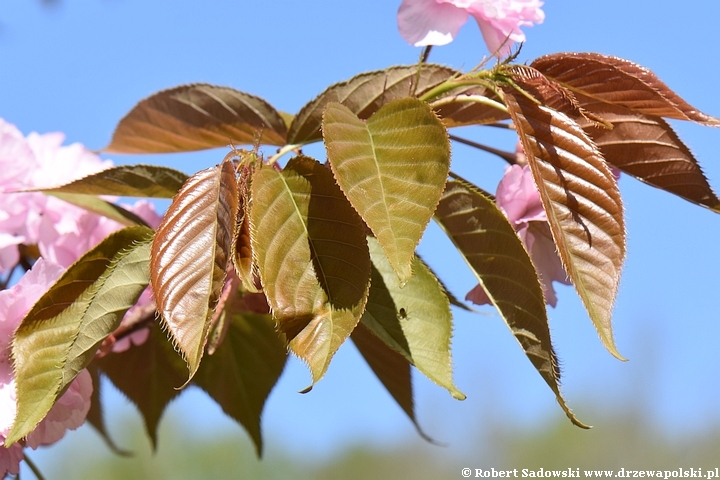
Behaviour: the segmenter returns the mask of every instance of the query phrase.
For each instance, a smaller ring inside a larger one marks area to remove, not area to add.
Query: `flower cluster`
[[[64,136],[58,133],[41,135],[33,133],[25,137],[15,126],[0,119],[0,164],[3,174],[0,178],[0,275],[6,276],[5,283],[18,276],[19,269],[32,267],[11,287],[0,291],[0,443],[4,441],[13,424],[16,411],[16,392],[15,377],[11,362],[10,349],[13,334],[32,306],[72,263],[112,232],[122,228],[121,224],[42,193],[26,191],[60,185],[113,166],[111,162],[102,160],[79,144],[63,146]],[[34,448],[59,441],[67,429],[75,429],[85,421],[93,388],[89,372],[83,369],[59,399],[42,422],[25,438],[24,445]],[[0,447],[0,478],[8,473],[17,474],[23,456],[21,443],[15,443],[8,448]],[[126,207],[155,228],[161,220],[150,202],[141,201]],[[140,330],[127,340],[137,344],[143,342],[148,332]],[[137,305],[152,301],[148,294],[144,294]],[[128,348],[129,344],[117,347]]]
[[[544,4],[538,0],[403,0],[398,12],[398,27],[404,39],[415,46],[442,45],[449,43],[456,37],[459,30],[467,21],[470,15],[477,21],[489,51],[500,58],[509,55],[513,42],[523,42],[526,38],[520,27],[543,23],[545,13],[539,8]]]

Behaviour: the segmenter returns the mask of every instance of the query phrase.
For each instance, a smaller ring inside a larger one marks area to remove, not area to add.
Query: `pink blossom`
[[[85,211],[56,198],[35,192],[9,193],[23,190],[60,185],[112,166],[112,162],[102,160],[79,144],[61,146],[65,136],[57,132],[43,135],[32,133],[25,138],[15,126],[0,119],[0,164],[3,174],[0,178],[0,260],[0,274],[12,268],[19,258],[18,245],[22,243],[27,245],[42,244],[47,245],[57,239],[54,230],[62,232],[77,230],[75,225]],[[56,257],[64,267],[68,265],[61,254]],[[48,224],[56,224],[57,228],[48,228]]]
[[[15,192],[23,190],[61,185],[113,166],[111,161],[103,160],[77,143],[67,146],[61,146],[65,135],[58,133],[40,134],[32,133],[25,138],[16,127],[0,119],[0,168],[9,173],[0,177],[0,273],[6,272],[16,264],[19,259],[18,244],[37,245],[42,256],[66,268],[111,233],[119,229],[122,225],[105,217],[94,214],[56,198],[37,192]],[[152,204],[142,200],[126,208],[134,212],[155,229],[159,223],[161,217],[156,213]]]
[[[16,475],[19,473],[19,466],[20,462],[23,458],[23,454],[22,445],[16,443],[7,448],[0,446],[0,477],[4,478],[7,474]]]
[[[551,234],[546,213],[542,205],[539,193],[535,186],[529,166],[512,165],[506,169],[505,175],[499,183],[496,195],[497,204],[505,214],[525,246],[539,275],[546,303],[554,307],[558,301],[552,284],[553,280],[569,286],[569,280],[558,255]],[[466,300],[479,304],[488,304],[490,301],[481,285],[477,285],[466,296]]]
[[[488,49],[494,54],[503,57],[508,55],[514,42],[523,42],[526,38],[520,27],[543,23],[545,13],[539,8],[544,4],[539,0],[403,0],[398,12],[398,27],[404,39],[415,46],[444,45],[450,42],[456,37],[460,27],[466,23],[471,14],[477,21]]]
[[[12,426],[17,409],[16,400],[16,385],[10,357],[10,348],[13,334],[21,321],[33,305],[62,274],[64,269],[53,262],[40,258],[30,270],[12,287],[0,292],[0,442],[4,441]],[[40,445],[53,443],[61,438],[66,430],[76,428],[83,423],[90,406],[90,397],[92,393],[92,382],[88,372],[84,369],[71,384],[67,391],[61,396],[46,417],[28,437],[27,444],[34,448]],[[17,473],[18,464],[22,457],[22,450],[18,443],[7,449],[0,446],[0,472]]]

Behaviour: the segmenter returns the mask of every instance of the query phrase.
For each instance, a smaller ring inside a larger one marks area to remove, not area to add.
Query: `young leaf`
[[[557,53],[538,58],[530,64],[547,77],[576,92],[606,103],[616,104],[645,115],[691,121],[710,126],[720,126],[720,120],[699,111],[686,102],[656,77],[652,71],[625,59],[596,53]]]
[[[238,217],[232,247],[232,258],[235,270],[245,289],[250,292],[258,293],[259,291],[255,284],[256,266],[253,259],[252,252],[250,225],[250,186],[254,169],[253,165],[243,165],[240,170],[240,174],[238,178],[239,203],[238,212]]]
[[[165,153],[195,151],[226,146],[230,144],[255,144],[258,134],[260,143],[281,146],[285,144],[287,131],[282,117],[270,104],[258,97],[230,88],[204,84],[192,84],[177,87],[159,92],[141,101],[118,124],[110,144],[103,151],[110,153]]]
[[[407,97],[411,94],[414,86],[416,93],[420,94],[453,76],[457,72],[446,67],[430,64],[422,66],[419,77],[417,65],[392,67],[384,70],[364,73],[343,82],[331,86],[302,108],[294,118],[288,134],[288,143],[293,144],[310,143],[322,139],[321,125],[325,108],[330,103],[341,103],[361,119],[365,120],[369,118],[385,104],[391,101]]]
[[[223,411],[241,424],[245,428],[255,444],[258,457],[262,456],[261,414],[267,398],[282,372],[287,358],[286,347],[275,330],[271,315],[244,314],[229,306],[225,313],[230,316],[230,325],[225,338],[213,355],[205,358],[193,381],[204,390],[222,407]]]
[[[669,125],[661,118],[642,115],[616,105],[606,104],[588,99],[587,108],[597,112],[613,125],[612,129],[599,128],[591,123],[582,122],[583,129],[594,141],[607,161],[622,171],[631,175],[648,184],[679,196],[689,201],[720,212],[720,201],[712,189],[700,166],[689,149],[679,138]]]
[[[170,336],[188,364],[190,379],[194,375],[202,358],[212,314],[221,292],[229,262],[238,208],[238,195],[235,171],[231,162],[224,161],[220,164],[193,175],[183,186],[173,200],[153,240],[151,260],[151,283],[159,312]]]
[[[565,114],[574,119],[584,118],[607,128],[613,127],[606,120],[584,109],[573,92],[554,81],[550,80],[537,70],[525,65],[511,65],[502,69],[502,73],[510,76],[515,83],[527,94],[540,101],[542,105]]]
[[[153,323],[149,328],[148,339],[140,345],[118,353],[111,353],[96,361],[99,367],[119,390],[137,407],[143,418],[146,430],[155,451],[157,447],[157,430],[160,419],[166,407],[181,392],[175,388],[186,379],[186,369],[183,361],[174,350],[157,324]]]
[[[410,419],[415,426],[419,434],[425,439],[432,443],[432,439],[423,432],[415,418],[411,369],[407,359],[389,347],[381,340],[370,332],[361,321],[351,335],[351,339],[376,376]]]
[[[388,103],[380,109],[365,123],[345,106],[333,102],[326,107],[323,126],[328,158],[338,183],[349,200],[378,239],[394,269],[403,283],[413,274],[410,265],[414,256],[414,251],[430,219],[442,193],[449,170],[450,148],[447,131],[426,103],[412,98],[405,98]]]
[[[370,279],[370,261],[364,228],[361,220],[336,184],[329,169],[309,157],[293,157],[282,172],[266,167],[256,170],[253,178],[251,218],[252,246],[259,270],[262,286],[280,330],[287,335],[290,347],[310,368],[314,383],[322,378],[333,355],[355,327],[365,307]]]
[[[584,428],[588,428],[575,417],[567,406],[560,391],[560,373],[559,364],[552,344],[543,294],[536,271],[528,254],[519,238],[505,216],[488,195],[464,181],[455,180],[448,183],[435,215],[436,220],[456,246],[534,366],[555,394],[558,402],[573,423]]]
[[[8,445],[25,436],[36,427],[78,373],[89,364],[102,341],[118,326],[124,314],[136,301],[148,283],[148,270],[149,252],[152,230],[145,227],[129,227],[112,234],[78,260],[65,273],[33,307],[17,329],[13,342],[13,354],[17,384],[18,410],[13,428],[6,440]]]
[[[146,165],[124,165],[101,171],[61,186],[40,190],[45,193],[52,194],[62,193],[92,195],[107,195],[131,197],[166,198],[172,198],[188,178],[184,173],[167,167]]]
[[[391,348],[402,356],[436,384],[448,390],[453,397],[459,400],[465,400],[465,395],[457,389],[452,380],[452,364],[450,348],[452,332],[452,318],[448,299],[439,282],[426,266],[416,256],[412,262],[413,275],[407,283],[402,286],[377,239],[368,236],[368,243],[373,264],[370,294],[365,312],[362,317],[361,322]]]
[[[605,346],[612,355],[622,359],[614,344],[611,325],[611,315],[625,253],[625,229],[621,199],[615,178],[595,145],[578,124],[564,114],[536,103],[511,87],[503,87],[505,101],[521,140],[547,215],[553,237],[564,267],[584,304]]]

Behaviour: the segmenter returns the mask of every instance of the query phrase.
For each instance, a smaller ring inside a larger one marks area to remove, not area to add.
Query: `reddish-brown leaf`
[[[244,288],[248,291],[256,293],[260,291],[256,285],[256,272],[257,268],[253,261],[251,240],[250,235],[250,184],[252,180],[252,175],[254,171],[254,165],[241,165],[238,180],[239,201],[238,216],[232,251],[232,258],[236,273],[242,282]]]
[[[224,161],[219,165],[199,172],[188,179],[173,200],[153,240],[151,256],[151,282],[159,311],[168,332],[188,363],[191,379],[197,369],[202,357],[213,312],[221,292],[230,258],[238,208],[238,195],[235,171],[231,162]]]
[[[119,123],[110,144],[103,151],[115,153],[165,153],[195,151],[226,146],[230,144],[249,144],[260,143],[281,146],[285,144],[287,129],[283,119],[273,107],[261,98],[227,87],[204,84],[192,84],[180,86],[153,94],[136,105]]]
[[[330,86],[316,98],[303,107],[293,120],[288,135],[288,143],[294,144],[315,142],[322,139],[321,127],[323,111],[328,104],[334,102],[341,103],[362,120],[366,120],[381,107],[389,102],[410,96],[414,91],[418,96],[454,76],[458,72],[443,66],[427,64],[422,66],[419,76],[417,65],[391,67],[384,70],[363,73],[349,80]],[[496,96],[482,87],[473,85],[453,91],[436,110],[446,127],[497,122],[508,118],[507,114],[497,109],[477,103],[464,101],[463,97],[469,95],[485,95],[496,100]]]
[[[700,166],[689,149],[679,138],[669,125],[661,118],[642,115],[620,106],[594,101],[586,97],[580,97],[581,104],[598,113],[613,125],[612,129],[600,128],[589,122],[580,122],[584,129],[597,145],[607,161],[622,171],[631,175],[646,183],[679,196],[689,201],[709,208],[715,211],[720,211],[720,201],[712,189]]]
[[[602,102],[620,105],[642,114],[691,121],[710,126],[720,126],[720,120],[701,112],[686,102],[666,85],[650,70],[628,60],[597,53],[557,53],[538,58],[531,63],[533,67],[549,78],[575,92],[586,95]]]
[[[573,92],[554,81],[549,79],[537,70],[531,67],[523,65],[511,65],[506,68],[504,73],[509,74],[517,86],[537,100],[543,105],[565,114],[572,118],[585,118],[599,124],[602,124],[609,128],[610,126],[606,121],[587,111],[583,108]]]
[[[616,181],[598,149],[577,123],[564,114],[534,102],[513,88],[503,87],[506,103],[521,140],[544,206],[555,242],[564,266],[584,304],[605,346],[615,357],[622,358],[614,345],[611,326],[611,315],[625,253],[625,229],[621,199]]]
[[[349,80],[330,86],[316,98],[304,106],[294,118],[288,134],[288,143],[306,143],[322,140],[321,128],[323,112],[327,104],[335,102],[343,104],[362,120],[367,119],[382,106],[390,101],[410,96],[414,87],[416,92],[420,93],[441,83],[455,74],[455,70],[436,65],[424,65],[419,76],[417,66],[396,66],[383,70],[363,73]]]

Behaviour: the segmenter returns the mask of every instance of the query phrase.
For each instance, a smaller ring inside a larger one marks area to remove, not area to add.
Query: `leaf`
[[[351,335],[351,339],[372,370],[387,390],[410,419],[421,436],[432,443],[432,439],[425,434],[420,427],[415,416],[414,408],[412,378],[410,364],[405,358],[390,348],[376,336],[361,322],[357,326]]]
[[[133,226],[138,225],[147,226],[146,222],[136,214],[120,206],[102,199],[98,197],[90,195],[68,193],[52,192],[47,193],[69,203],[93,213],[106,217],[119,223],[125,226]]]
[[[204,84],[189,84],[158,92],[143,100],[130,111],[119,123],[108,146],[103,151],[110,153],[166,153],[194,151],[222,147],[232,144],[251,144],[258,143],[281,146],[286,143],[286,126],[280,114],[269,104],[260,98],[231,88]]]
[[[333,355],[355,327],[365,307],[370,276],[370,261],[363,223],[336,184],[329,169],[310,158],[301,156],[292,159],[281,173],[268,166],[256,170],[253,178],[251,218],[252,246],[259,270],[262,286],[280,330],[288,336],[290,349],[308,364],[314,383],[322,378]]]
[[[509,119],[509,115],[503,111],[487,104],[468,100],[470,96],[478,96],[485,97],[502,105],[501,100],[490,90],[477,86],[467,86],[469,87],[456,88],[442,97],[433,99],[434,109],[442,121],[446,128],[475,125],[480,125],[500,122]]]
[[[708,207],[716,212],[720,211],[720,201],[713,191],[699,164],[689,149],[679,138],[669,125],[661,118],[642,115],[616,105],[604,104],[589,99],[588,108],[599,113],[613,125],[612,129],[599,128],[593,125],[581,123],[585,131],[597,145],[607,161],[624,172],[629,174],[648,184],[679,196],[693,203]]]
[[[181,392],[174,387],[184,382],[186,369],[184,363],[171,346],[157,324],[153,323],[149,328],[149,335],[145,342],[122,352],[114,352],[97,360],[97,364],[119,390],[136,406],[142,415],[147,433],[153,446],[153,450],[157,450],[157,431],[160,420],[166,407]]]
[[[45,193],[52,194],[63,193],[67,194],[106,195],[133,197],[164,198],[172,198],[181,187],[188,177],[182,172],[166,167],[146,165],[124,165],[101,171],[58,187],[41,189]]]
[[[543,105],[557,111],[565,114],[572,118],[577,119],[583,118],[608,128],[613,128],[606,120],[584,109],[574,93],[556,82],[549,79],[537,70],[525,65],[510,65],[503,68],[502,73],[510,76],[513,82],[527,94],[539,101]]]
[[[174,198],[163,219],[153,240],[151,259],[151,282],[159,313],[175,346],[180,349],[182,355],[188,364],[189,380],[196,372],[202,358],[212,314],[221,292],[229,262],[238,208],[238,195],[235,171],[231,163],[225,161],[220,164],[192,175]]]
[[[194,382],[209,394],[222,408],[224,412],[243,425],[254,442],[258,458],[262,455],[263,448],[260,422],[262,411],[268,396],[283,371],[287,356],[285,345],[274,328],[274,323],[270,315],[260,315],[240,312],[231,308],[226,310],[227,315],[231,317],[229,329],[225,338],[213,355],[206,358],[197,372]]]
[[[288,144],[304,144],[322,140],[321,129],[323,113],[329,103],[341,103],[362,120],[368,119],[386,103],[410,96],[415,85],[415,92],[419,95],[455,75],[456,71],[442,66],[429,64],[422,66],[419,77],[417,65],[407,66],[396,66],[383,70],[363,73],[349,80],[330,86],[316,98],[304,106],[294,118],[288,134]],[[456,110],[450,106],[445,107],[449,115]],[[465,117],[470,117],[469,112],[465,112]]]
[[[562,113],[537,104],[510,87],[503,87],[506,103],[521,140],[548,219],[553,237],[563,264],[608,351],[619,359],[623,359],[615,347],[611,327],[611,315],[625,253],[625,229],[622,204],[616,181],[594,143],[575,122]]]
[[[534,366],[555,394],[558,402],[573,423],[583,428],[588,428],[575,417],[567,406],[560,391],[560,372],[559,363],[552,344],[544,298],[535,268],[525,248],[512,226],[490,196],[465,181],[453,180],[448,183],[437,210],[435,218],[468,264],[490,299]]]
[[[368,243],[373,264],[370,293],[366,309],[360,322],[436,384],[448,390],[453,397],[459,400],[465,400],[465,395],[457,389],[452,380],[452,363],[450,349],[450,344],[452,333],[452,318],[449,301],[443,288],[429,269],[416,256],[412,263],[413,275],[405,285],[401,285],[391,265],[377,239],[368,236]]]
[[[329,160],[338,183],[349,200],[378,239],[395,271],[403,282],[408,280],[412,274],[410,266],[417,246],[439,200],[449,171],[450,147],[446,129],[425,103],[410,97],[386,104],[366,122],[359,119],[346,107],[339,104],[329,104],[325,111],[323,130]]]
[[[250,185],[254,168],[252,165],[243,165],[240,169],[240,174],[238,178],[239,204],[238,211],[238,215],[232,248],[232,258],[235,270],[242,283],[245,290],[255,293],[260,292],[255,283],[255,280],[257,267],[254,262],[252,252],[249,209],[250,211]]]
[[[92,379],[93,387],[93,391],[91,397],[91,405],[86,417],[86,421],[93,426],[103,439],[110,450],[114,453],[121,456],[131,456],[132,452],[124,450],[118,447],[112,439],[105,425],[104,414],[101,401],[102,397],[102,380],[97,367],[93,362],[87,367]]]
[[[623,106],[640,114],[691,121],[710,126],[720,126],[720,120],[705,114],[691,106],[657,78],[653,72],[646,68],[625,59],[596,53],[557,53],[537,58],[530,65],[549,78],[574,91],[603,102]]]
[[[8,446],[33,430],[80,371],[89,364],[102,341],[117,328],[124,314],[137,300],[148,283],[148,263],[150,239],[153,230],[143,227],[129,227],[112,234],[78,260],[60,278],[35,304],[17,329],[13,342],[13,354],[17,384],[18,410],[13,428],[5,441]]]
[[[448,300],[450,305],[461,309],[465,311],[472,312],[474,310],[461,301],[451,292],[449,290],[444,282],[438,277],[436,273],[420,256],[416,254],[417,259],[423,264],[436,279]]]

